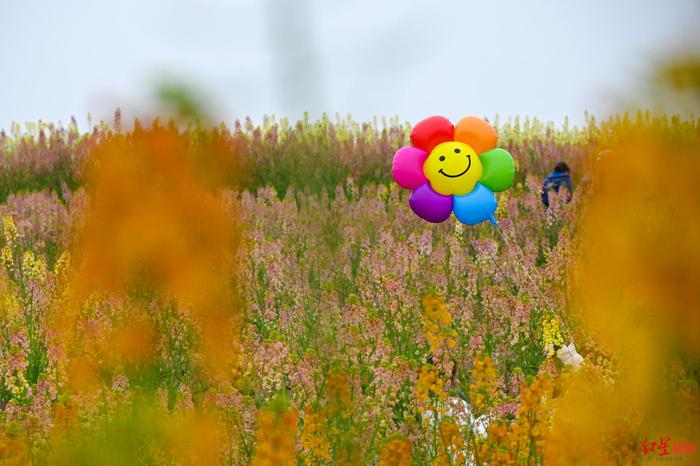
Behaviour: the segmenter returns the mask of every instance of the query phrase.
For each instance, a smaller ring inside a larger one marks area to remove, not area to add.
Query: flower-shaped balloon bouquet
[[[430,222],[437,223],[447,220],[452,212],[461,223],[473,225],[488,220],[497,225],[494,215],[497,205],[493,192],[503,191],[512,185],[514,177],[514,160],[509,152],[496,146],[498,137],[495,129],[487,122],[477,117],[470,116],[464,118],[454,125],[445,117],[433,116],[420,121],[413,129],[410,136],[412,145],[399,149],[394,156],[392,173],[395,181],[403,188],[412,190],[409,200],[410,207],[420,217]]]

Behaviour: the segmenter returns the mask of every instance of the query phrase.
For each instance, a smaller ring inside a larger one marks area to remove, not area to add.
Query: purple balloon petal
[[[433,223],[439,223],[448,219],[452,211],[453,203],[452,195],[447,196],[436,193],[432,188],[428,182],[412,191],[409,202],[411,208],[417,215],[426,220]]]

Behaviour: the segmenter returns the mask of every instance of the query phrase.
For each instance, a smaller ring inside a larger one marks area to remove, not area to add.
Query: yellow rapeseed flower
[[[24,273],[28,279],[42,283],[45,281],[47,274],[47,265],[43,258],[37,257],[30,251],[25,251],[22,258],[22,266]]]
[[[443,406],[448,397],[445,388],[445,384],[440,375],[438,369],[432,366],[426,365],[421,368],[416,385],[416,398],[418,406],[418,410],[422,413],[431,407],[436,408],[438,412],[444,410]]]
[[[337,415],[342,417],[348,415],[352,406],[351,391],[350,383],[346,374],[338,371],[329,374],[327,381],[327,405],[330,416]]]
[[[300,442],[305,455],[315,464],[322,463],[327,463],[331,462],[330,446],[325,434],[326,422],[322,415],[316,413],[309,407],[306,411],[304,418],[303,431],[301,435]]]
[[[555,315],[550,315],[552,316],[545,317],[543,321],[543,344],[547,359],[550,358],[555,354],[555,346],[560,347],[564,345],[564,341],[560,331],[559,322]]]
[[[55,263],[53,271],[56,276],[60,276],[67,272],[70,266],[70,262],[71,258],[69,251],[63,251]]]
[[[411,464],[412,448],[412,444],[410,440],[406,438],[398,438],[388,442],[383,448],[380,454],[379,466],[408,466]]]
[[[553,388],[553,380],[545,373],[539,373],[528,387],[523,384],[520,395],[520,404],[517,414],[517,422],[514,426],[514,432],[518,439],[520,452],[528,452],[528,460],[534,460],[533,456],[541,458],[544,445],[550,429],[553,406],[551,404],[551,399]]]
[[[439,349],[453,349],[456,345],[456,340],[457,332],[452,327],[452,317],[446,308],[444,301],[438,298],[431,296],[426,296],[423,300],[423,306],[424,310],[423,317],[424,326],[426,333],[426,338],[430,345],[431,352],[435,352]]]
[[[489,425],[487,438],[477,438],[477,447],[478,457],[482,464],[491,464],[503,466],[517,466],[522,463],[518,459],[517,450],[518,446],[511,425],[499,422],[494,422]]]
[[[464,464],[466,460],[465,439],[459,425],[451,421],[441,421],[439,428],[440,434],[439,438],[440,442],[440,448],[436,459],[433,464],[436,466],[459,464]]]
[[[489,407],[493,405],[497,398],[498,376],[492,360],[488,355],[478,356],[474,364],[471,373],[471,382],[469,388],[470,401],[473,408],[478,412],[483,412],[488,411]]]
[[[3,235],[5,240],[7,244],[11,247],[17,244],[19,237],[18,231],[12,216],[8,214],[4,214],[2,219],[3,231]]]
[[[0,251],[0,262],[8,269],[13,269],[14,265],[14,262],[12,250],[8,246],[4,246]]]
[[[255,434],[256,442],[255,457],[251,461],[251,466],[278,466],[291,465],[295,463],[296,449],[297,415],[293,409],[289,409],[284,412],[276,412],[270,409],[261,409],[257,415],[258,427]]]

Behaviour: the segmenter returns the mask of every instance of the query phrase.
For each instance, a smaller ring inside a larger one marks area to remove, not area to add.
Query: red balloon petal
[[[410,136],[413,145],[430,153],[434,147],[444,142],[453,141],[454,131],[454,127],[450,121],[446,118],[441,116],[431,116],[419,122],[413,129]]]

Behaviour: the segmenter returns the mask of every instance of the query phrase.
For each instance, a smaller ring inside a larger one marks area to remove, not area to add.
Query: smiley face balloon
[[[513,158],[507,151],[496,147],[498,137],[495,129],[486,121],[474,116],[465,117],[454,126],[446,117],[432,116],[418,123],[413,129],[410,136],[412,145],[399,149],[394,156],[392,174],[395,181],[403,188],[413,190],[409,199],[410,208],[420,217],[430,222],[439,223],[448,219],[452,213],[461,223],[473,225],[488,220],[497,225],[494,215],[498,203],[493,193],[505,190],[512,185],[515,171]]]

